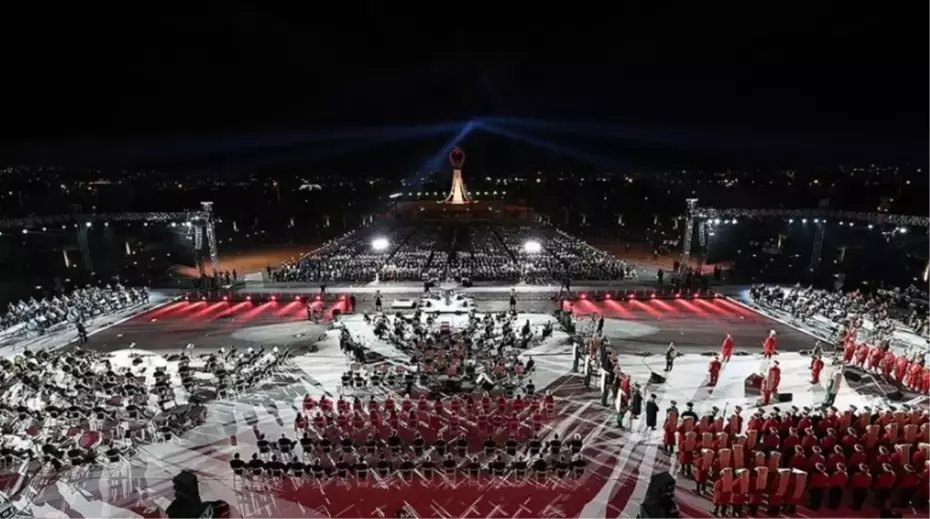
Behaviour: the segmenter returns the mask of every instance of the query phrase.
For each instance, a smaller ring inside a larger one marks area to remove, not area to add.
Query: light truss
[[[859,221],[877,224],[888,224],[902,226],[915,226],[930,227],[930,217],[924,216],[894,214],[874,212],[863,212],[832,210],[823,208],[809,209],[762,209],[712,208],[696,207],[693,217],[697,219],[756,218],[778,217],[800,219],[806,218],[811,220],[816,219],[835,221]]]
[[[44,216],[35,216],[19,218],[0,219],[0,229],[31,229],[46,226],[74,223],[115,222],[142,222],[161,223],[179,221],[186,221],[202,223],[212,219],[212,215],[205,211],[188,211],[184,212],[132,212],[110,213],[89,213],[63,214]]]
[[[690,264],[691,240],[696,221],[701,226],[712,220],[739,219],[780,218],[813,221],[818,227],[811,262],[811,270],[815,270],[819,263],[821,250],[825,229],[824,225],[829,221],[854,221],[901,226],[917,226],[930,230],[930,217],[924,216],[893,214],[877,212],[867,212],[832,210],[827,207],[827,202],[822,202],[821,207],[808,209],[763,209],[717,208],[699,207],[697,199],[687,199],[682,245],[681,269],[687,269]]]
[[[64,225],[73,224],[77,229],[79,246],[86,265],[90,270],[91,263],[90,250],[87,244],[86,235],[89,225],[98,222],[133,222],[154,223],[189,222],[201,233],[205,232],[213,269],[219,271],[219,260],[212,208],[212,202],[201,202],[201,210],[174,212],[130,212],[108,213],[79,213],[0,219],[0,229],[14,229],[26,231],[54,225]]]

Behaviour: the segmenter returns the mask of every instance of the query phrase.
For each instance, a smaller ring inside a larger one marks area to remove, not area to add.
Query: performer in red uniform
[[[728,333],[722,343],[721,348],[721,356],[723,362],[729,362],[732,355],[734,346],[734,342],[732,336]]]
[[[779,362],[776,360],[772,360],[772,365],[769,369],[769,376],[771,377],[772,385],[772,392],[777,394],[779,388],[781,377],[781,370]]]
[[[905,385],[913,389],[919,389],[920,385],[920,379],[924,366],[924,359],[921,359],[916,362],[912,362],[909,366],[907,372],[907,379],[906,377]]]
[[[890,348],[885,354],[882,360],[881,369],[883,376],[890,379],[893,373],[896,361],[896,357],[893,352]]]
[[[819,380],[822,369],[823,371],[824,363],[820,356],[815,356],[811,368],[811,384],[819,384]]]
[[[881,472],[877,476],[874,484],[876,496],[876,503],[880,511],[886,509],[886,503],[890,497],[894,485],[896,480],[896,475],[893,468],[890,464],[884,463],[881,468]]]
[[[810,501],[809,508],[816,511],[820,509],[824,495],[829,483],[829,477],[822,463],[818,463],[814,466],[810,476],[809,487],[809,495]]]
[[[723,478],[719,477],[715,482],[713,488],[713,501],[714,507],[712,514],[717,516],[726,515],[726,512],[730,504],[731,493],[728,491],[724,491],[723,482]],[[727,471],[731,469],[723,469]]]
[[[848,364],[852,363],[855,355],[856,350],[856,346],[854,340],[847,340],[844,345],[843,362]]]
[[[920,375],[920,390],[925,393],[930,392],[930,368],[925,367],[923,371]]]
[[[850,484],[852,491],[852,502],[851,507],[855,510],[860,510],[868,495],[868,492],[874,482],[868,466],[861,463],[851,477]]]
[[[710,362],[708,367],[709,371],[710,381],[709,386],[716,386],[721,368],[722,364],[719,358],[716,355]]]
[[[879,345],[876,345],[871,348],[869,352],[868,365],[869,370],[876,371],[878,370],[887,348]]]
[[[909,362],[906,356],[902,354],[898,358],[895,367],[894,374],[895,378],[899,383],[903,383],[908,369]]]
[[[869,347],[866,343],[862,343],[857,347],[856,354],[855,365],[865,368],[867,359],[869,352]]]
[[[765,358],[771,358],[775,354],[777,346],[776,339],[776,334],[775,330],[770,330],[769,335],[765,339],[763,343],[763,354]]]

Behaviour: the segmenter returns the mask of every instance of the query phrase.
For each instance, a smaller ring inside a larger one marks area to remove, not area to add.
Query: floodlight
[[[541,244],[537,241],[533,240],[529,240],[524,245],[524,251],[528,253],[533,254],[541,252],[542,248]]]
[[[372,240],[371,245],[372,249],[376,251],[383,251],[387,249],[390,244],[387,238],[376,238]]]

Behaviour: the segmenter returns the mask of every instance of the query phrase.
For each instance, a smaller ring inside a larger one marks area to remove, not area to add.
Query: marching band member
[[[734,342],[731,334],[727,333],[726,336],[721,345],[721,350],[720,355],[724,363],[729,362],[732,355],[734,346]]]
[[[819,384],[820,374],[824,367],[824,363],[820,356],[814,356],[812,360],[811,369],[811,384]]]
[[[776,337],[776,330],[770,330],[769,334],[763,342],[763,354],[764,358],[769,359],[775,354],[777,346]]]
[[[708,368],[710,380],[709,386],[716,386],[719,376],[720,371],[722,366],[721,362],[718,356],[714,356],[710,362]]]

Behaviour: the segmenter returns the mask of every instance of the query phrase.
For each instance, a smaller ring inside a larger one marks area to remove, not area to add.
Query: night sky
[[[927,6],[925,2],[862,4],[795,9],[780,3],[773,12],[757,6],[723,12],[674,10],[672,15],[639,13],[610,4],[592,4],[574,13],[564,4],[523,11],[515,4],[441,4],[428,13],[387,4],[379,10],[360,7],[351,19],[329,11],[332,6],[309,2],[304,12],[276,12],[265,3],[210,3],[125,5],[122,11],[94,10],[79,2],[50,12],[32,4],[11,19],[11,28],[4,32],[3,160],[126,161],[156,154],[166,163],[189,160],[170,139],[201,143],[199,160],[237,160],[223,138],[246,135],[255,141],[236,141],[236,154],[260,141],[266,146],[282,135],[322,134],[368,126],[395,126],[471,120],[497,116],[592,124],[588,137],[560,135],[553,129],[538,134],[550,141],[591,139],[591,148],[610,149],[612,139],[645,149],[638,156],[662,155],[667,147],[724,158],[730,153],[770,159],[788,149],[810,158],[926,160],[928,99]],[[302,152],[284,144],[274,152],[287,151],[295,161]]]

